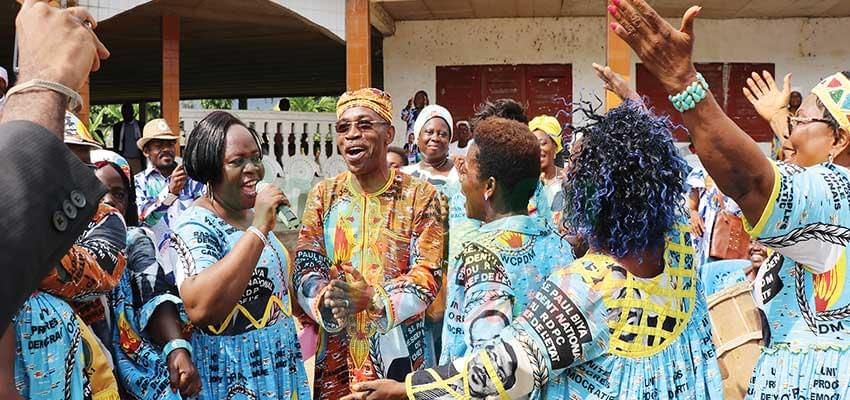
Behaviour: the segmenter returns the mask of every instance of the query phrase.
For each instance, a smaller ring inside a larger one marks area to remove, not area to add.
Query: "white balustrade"
[[[346,170],[346,166],[336,147],[334,127],[336,115],[332,113],[260,111],[236,110],[223,110],[233,114],[258,133],[261,137],[264,153],[273,158],[281,165],[285,176],[311,182],[314,177],[323,178],[332,177]],[[203,118],[214,110],[196,109],[181,109],[181,143],[185,144],[185,139]]]

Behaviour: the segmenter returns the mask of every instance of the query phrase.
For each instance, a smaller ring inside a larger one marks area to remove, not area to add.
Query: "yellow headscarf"
[[[561,133],[561,125],[557,119],[553,117],[545,115],[534,117],[529,123],[529,129],[532,133],[536,130],[540,130],[546,133],[556,144],[556,153],[559,153],[563,149]]]
[[[812,93],[816,95],[824,105],[828,111],[835,119],[841,128],[850,133],[850,81],[843,73],[839,72],[826,78],[812,89]]]
[[[365,107],[374,111],[387,122],[392,122],[392,105],[391,96],[380,89],[372,88],[366,88],[353,91],[345,92],[338,101],[336,111],[338,119],[347,109],[355,107]]]

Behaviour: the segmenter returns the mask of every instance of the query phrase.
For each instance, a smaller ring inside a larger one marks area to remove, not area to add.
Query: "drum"
[[[710,317],[712,323],[713,341],[716,347],[719,365],[724,383],[724,398],[729,399],[745,399],[749,383],[761,351],[762,341],[762,325],[759,311],[754,302],[751,295],[752,284],[748,282],[743,282],[727,288],[708,297],[708,301]]]

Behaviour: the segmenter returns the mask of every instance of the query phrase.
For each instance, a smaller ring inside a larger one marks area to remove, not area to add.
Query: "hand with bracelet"
[[[608,12],[616,22],[611,23],[611,29],[631,47],[649,72],[657,78],[682,116],[698,155],[708,173],[713,177],[719,189],[733,199],[739,206],[749,221],[758,221],[772,192],[774,178],[773,168],[756,143],[726,115],[708,88],[708,84],[696,70],[692,58],[695,39],[694,22],[700,11],[701,6],[692,6],[684,14],[680,28],[676,29],[643,0],[611,0]]]
[[[61,139],[63,130],[64,113],[70,95],[64,90],[56,90],[61,86],[76,92],[83,85],[90,71],[98,71],[101,59],[108,58],[109,52],[94,33],[97,23],[93,16],[83,7],[60,9],[49,6],[46,2],[28,0],[23,2],[16,20],[16,30],[19,46],[20,72],[18,76],[18,85],[26,85],[34,81],[49,83],[30,86],[25,90],[10,90],[0,118],[0,123],[15,120],[29,120],[48,129]]]

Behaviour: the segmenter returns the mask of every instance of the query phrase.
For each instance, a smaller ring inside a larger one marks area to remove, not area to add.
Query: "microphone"
[[[284,204],[280,204],[277,208],[276,217],[277,221],[281,223],[288,229],[300,229],[301,225],[299,218],[295,214],[288,205]],[[257,185],[257,191],[258,193],[264,190],[267,186],[271,186],[271,184],[264,182],[258,182]]]

